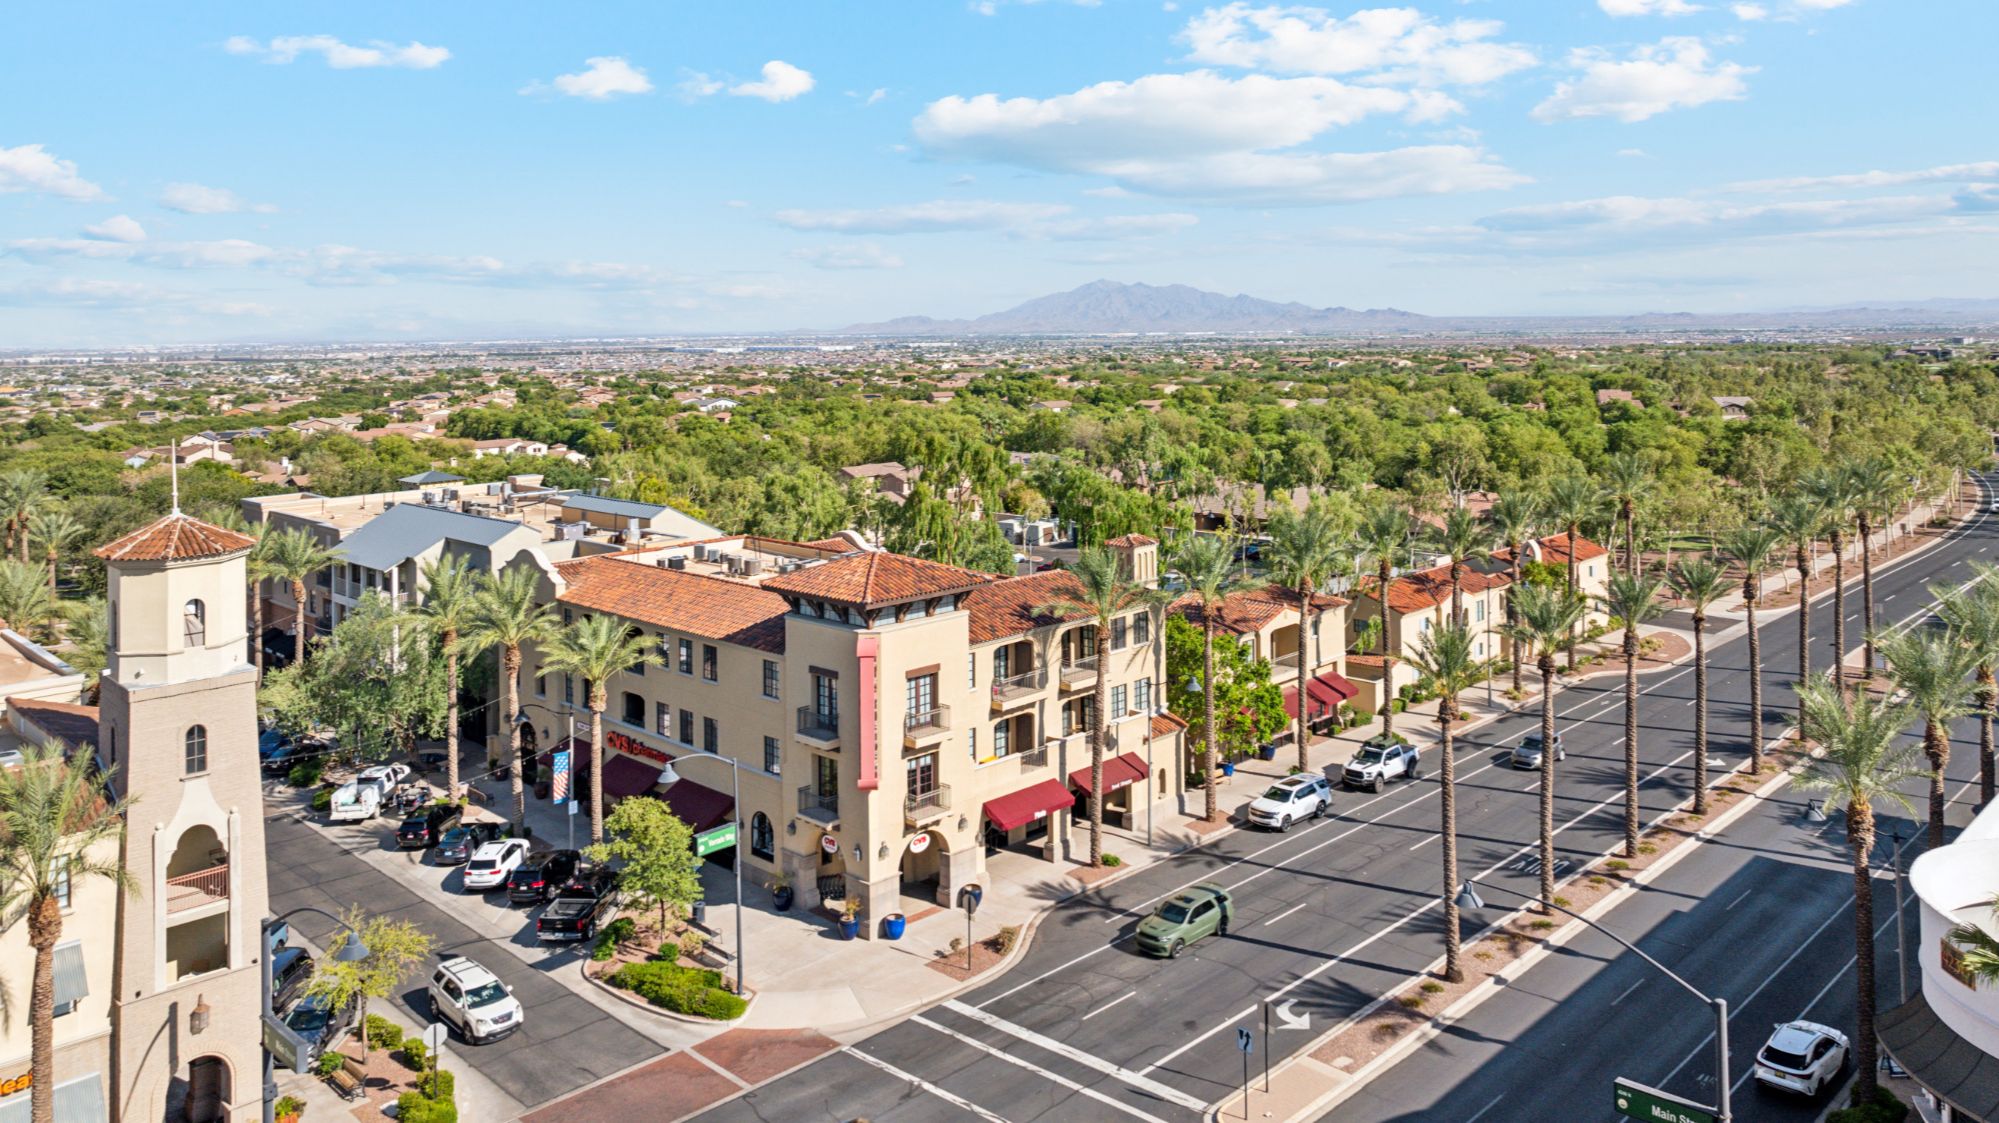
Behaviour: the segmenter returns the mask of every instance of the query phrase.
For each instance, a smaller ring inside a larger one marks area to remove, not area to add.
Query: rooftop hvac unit
[[[779,563],[778,572],[781,574],[789,574],[795,572],[801,567],[802,563],[798,561],[788,561]]]
[[[693,556],[695,561],[709,561],[711,552],[710,547],[704,544],[695,544],[693,547]]]
[[[727,572],[734,576],[742,576],[744,569],[744,559],[741,555],[732,553],[724,555],[724,564]]]
[[[421,500],[424,506],[434,506],[438,501],[437,494],[433,491],[426,490],[421,493]]]
[[[742,559],[742,569],[745,576],[755,576],[761,574],[764,568],[764,562],[761,557],[751,556]]]
[[[688,559],[683,555],[677,555],[665,560],[664,564],[671,570],[682,571],[686,569]]]
[[[455,488],[443,489],[442,498],[446,503],[458,501],[460,498],[460,491]]]

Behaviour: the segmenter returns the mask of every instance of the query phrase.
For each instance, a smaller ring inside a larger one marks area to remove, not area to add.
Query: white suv
[[[470,959],[460,956],[443,961],[430,978],[427,989],[435,1017],[456,1027],[468,1043],[475,1045],[487,1043],[508,1035],[520,1027],[524,1019],[524,1009],[513,996],[512,990],[488,970]]]
[[[1300,819],[1317,817],[1324,813],[1330,803],[1330,786],[1322,776],[1301,774],[1286,777],[1249,805],[1247,816],[1250,823],[1284,832]]]
[[[521,864],[529,852],[529,842],[525,839],[501,839],[481,845],[471,856],[464,869],[463,884],[467,891],[482,891],[505,885],[514,869]]]
[[[1800,1020],[1776,1026],[1772,1035],[1756,1056],[1754,1074],[1759,1083],[1813,1097],[1826,1085],[1836,1080],[1848,1057],[1849,1041],[1842,1031],[1814,1022]]]

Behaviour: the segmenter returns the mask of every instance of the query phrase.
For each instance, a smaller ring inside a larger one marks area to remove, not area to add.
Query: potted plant
[[[842,902],[842,916],[839,922],[840,931],[843,939],[850,940],[857,938],[860,928],[861,902],[856,898],[848,898]]]
[[[906,916],[899,912],[894,912],[882,917],[882,928],[885,938],[892,940],[900,940],[906,928]]]
[[[278,1099],[272,1107],[277,1123],[298,1123],[302,1116],[305,1106],[304,1100],[296,1096],[287,1095]]]
[[[1273,741],[1270,742],[1266,742],[1259,747],[1258,754],[1259,759],[1265,761],[1274,761],[1278,748],[1277,744]]]
[[[788,876],[781,871],[773,874],[765,884],[773,896],[773,904],[776,911],[784,912],[789,910],[794,902],[795,894]]]
[[[1225,757],[1221,763],[1221,771],[1224,778],[1233,777],[1235,770],[1235,766],[1234,761]]]

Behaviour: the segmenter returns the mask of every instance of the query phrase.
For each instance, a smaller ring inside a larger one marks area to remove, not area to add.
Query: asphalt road
[[[529,1108],[662,1054],[666,1050],[583,999],[546,973],[573,962],[569,955],[551,955],[529,964],[494,940],[477,933],[444,909],[365,862],[288,812],[266,818],[267,859],[272,911],[277,916],[302,906],[314,906],[335,914],[362,903],[371,915],[413,922],[435,937],[437,951],[466,955],[491,970],[510,986],[527,1011],[522,1029],[500,1041],[472,1048],[453,1034],[450,1064],[474,1066],[522,1105]],[[421,1024],[431,1021],[423,971],[392,1002]],[[324,949],[334,925],[309,914],[292,920],[293,928]],[[342,830],[358,846],[380,846],[383,831],[394,827],[391,819]],[[457,873],[440,873],[440,879],[456,884]]]
[[[1283,836],[1241,830],[1180,861],[1157,866],[1059,905],[1042,921],[1025,960],[1002,978],[704,1114],[712,1121],[867,1118],[884,1121],[980,1118],[1012,1121],[1129,1118],[1178,1123],[1231,1094],[1242,1075],[1234,1030],[1260,1027],[1260,1003],[1284,1003],[1314,1028],[1278,1029],[1269,1045],[1280,1059],[1433,959],[1441,949],[1434,761],[1422,781],[1381,794],[1343,793],[1332,816]],[[1532,707],[1482,728],[1459,748],[1459,823],[1462,875],[1528,893],[1537,887],[1537,776],[1504,766],[1504,749],[1539,723]],[[1557,771],[1557,861],[1565,866],[1607,851],[1622,838],[1622,676],[1606,674],[1556,699],[1568,755]],[[1693,671],[1683,666],[1645,676],[1640,709],[1641,817],[1662,817],[1691,792]],[[1130,945],[1131,926],[1162,896],[1192,881],[1217,881],[1235,895],[1238,917],[1228,938],[1206,940],[1175,963],[1142,958]],[[1993,525],[1982,518],[1949,541],[1876,575],[1877,616],[1892,620],[1921,609],[1927,582],[1963,578],[1964,562],[1994,549]],[[1710,651],[1710,746],[1717,775],[1747,757],[1747,649],[1739,630]],[[1787,725],[1797,657],[1795,615],[1764,613],[1762,635],[1767,736]],[[1814,603],[1814,663],[1823,668],[1830,655],[1830,595]],[[1794,946],[1798,935],[1760,915],[1753,936]],[[1848,643],[1859,643],[1858,595],[1849,595]],[[1585,1100],[1543,1103],[1609,1102],[1600,1087]]]

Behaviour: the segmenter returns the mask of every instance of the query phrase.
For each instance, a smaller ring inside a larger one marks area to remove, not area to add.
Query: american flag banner
[[[570,764],[572,752],[566,749],[554,753],[552,758],[553,774],[551,792],[553,802],[558,805],[564,803],[569,794],[571,778]]]

